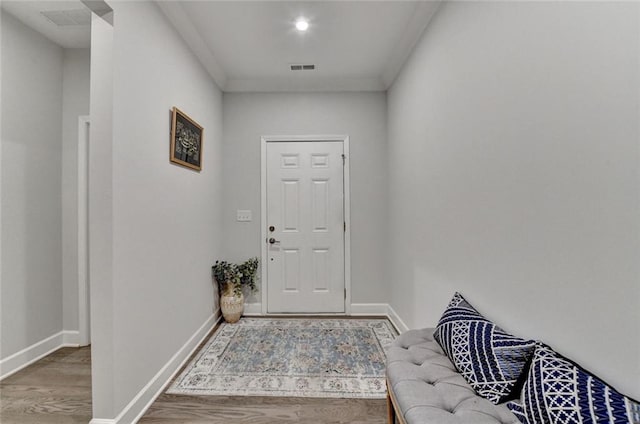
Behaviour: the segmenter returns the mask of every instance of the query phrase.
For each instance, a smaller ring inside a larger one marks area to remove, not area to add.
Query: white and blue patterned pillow
[[[522,424],[535,424],[533,423],[529,423],[523,406],[521,402],[519,401],[510,401],[506,403],[506,405]]]
[[[455,294],[437,325],[434,337],[452,362],[465,379],[478,394],[496,404],[516,397],[519,384],[535,348],[535,341],[525,340],[508,334],[477,312],[459,293]]]
[[[527,420],[523,423],[538,424],[599,424],[603,423],[628,424],[640,424],[640,404],[621,394],[596,377],[586,371],[576,364],[558,354],[547,346],[540,344],[536,348],[530,370],[522,392],[521,403]],[[517,415],[519,411],[510,403],[506,405]]]

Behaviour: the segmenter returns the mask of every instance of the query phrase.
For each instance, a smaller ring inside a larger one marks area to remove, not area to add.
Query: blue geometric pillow
[[[437,325],[434,337],[460,373],[477,393],[496,404],[512,399],[517,395],[518,384],[533,353],[535,342],[531,340],[525,340],[508,334],[477,312],[459,293],[455,294]]]
[[[586,371],[576,364],[558,354],[547,346],[539,344],[536,349],[529,374],[523,388],[521,400],[528,423],[561,424],[592,424],[613,423],[636,424],[640,423],[640,404],[616,391],[601,380]],[[507,405],[513,412],[512,405]]]
[[[525,412],[522,403],[519,402],[521,401],[510,401],[506,403],[506,405],[522,424],[536,424],[534,423],[529,423]]]

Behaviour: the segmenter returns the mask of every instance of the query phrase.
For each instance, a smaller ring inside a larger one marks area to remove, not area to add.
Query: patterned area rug
[[[196,395],[287,396],[296,397],[353,398],[384,398],[386,394],[385,373],[385,351],[397,334],[387,319],[300,319],[242,318],[237,324],[222,324],[166,393]]]

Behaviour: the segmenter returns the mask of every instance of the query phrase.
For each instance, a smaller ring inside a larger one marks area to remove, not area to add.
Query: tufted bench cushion
[[[400,419],[408,424],[429,423],[438,424],[457,423],[490,424],[519,424],[518,418],[504,405],[496,405],[477,395],[455,368],[433,337],[434,329],[409,330],[397,338],[387,352],[387,382],[389,391]]]

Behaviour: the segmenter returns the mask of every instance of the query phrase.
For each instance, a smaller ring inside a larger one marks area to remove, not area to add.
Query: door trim
[[[267,237],[267,142],[304,142],[325,141],[342,142],[345,158],[343,182],[344,208],[344,220],[346,224],[346,230],[344,234],[344,271],[345,293],[344,314],[351,315],[351,260],[350,249],[351,245],[350,234],[350,168],[349,135],[262,135],[261,140],[261,229],[260,233],[261,251],[261,310],[263,315],[268,315],[268,305],[267,288],[268,282],[266,265],[268,258],[266,241]]]
[[[78,117],[78,137],[77,152],[78,156],[77,185],[77,198],[78,202],[77,206],[78,218],[77,238],[78,258],[77,268],[78,288],[78,321],[79,345],[84,346],[89,345],[91,340],[90,329],[89,267],[88,236],[88,174],[89,130],[90,120],[89,116],[82,115]]]

